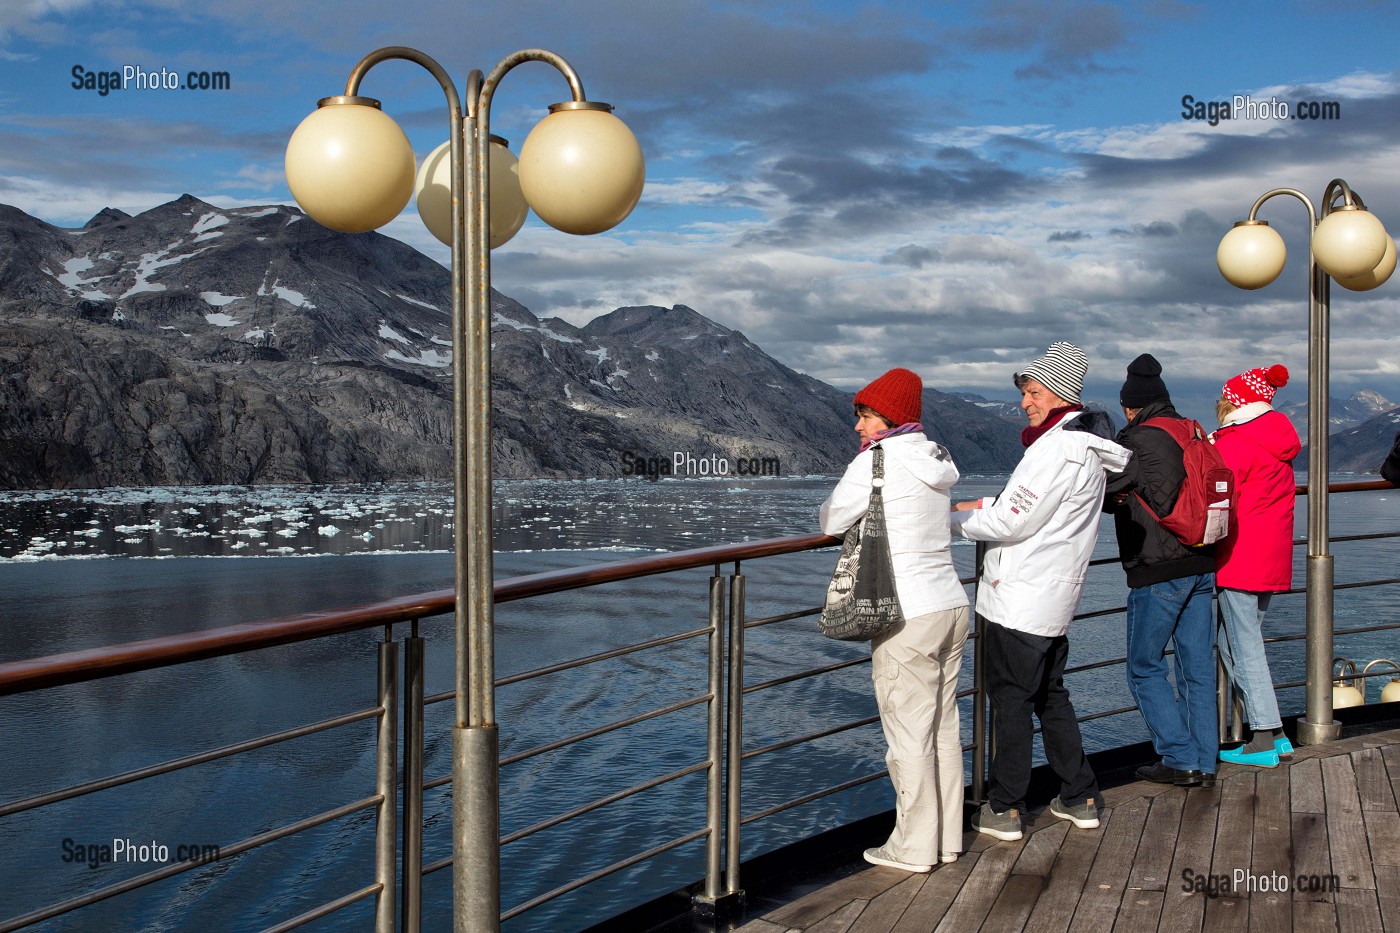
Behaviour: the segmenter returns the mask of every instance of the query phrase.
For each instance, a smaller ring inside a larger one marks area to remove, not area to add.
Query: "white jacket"
[[[1096,543],[1106,484],[1105,472],[1122,472],[1132,453],[1120,445],[1084,430],[1065,430],[1081,413],[1074,411],[1030,445],[999,497],[983,501],[983,508],[952,513],[952,531],[973,540],[998,542],[987,550],[977,601],[977,613],[1005,627],[1050,638],[1066,634],[1079,600],[1088,563]]]
[[[960,476],[947,450],[919,432],[888,437],[878,443],[885,450],[883,500],[896,587],[902,613],[907,618],[968,605],[968,599],[955,571],[949,548],[950,489]],[[873,447],[860,453],[851,463],[835,489],[820,509],[820,527],[825,534],[841,536],[867,513],[872,483]]]

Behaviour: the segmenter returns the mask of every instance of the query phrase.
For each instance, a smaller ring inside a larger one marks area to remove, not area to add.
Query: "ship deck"
[[[832,873],[819,887],[798,886],[789,898],[766,896],[736,928],[744,933],[858,933],[928,933],[932,931],[1124,931],[1299,930],[1379,931],[1400,929],[1400,728],[1299,749],[1276,770],[1222,764],[1215,788],[1179,788],[1138,781],[1106,790],[1099,829],[1081,830],[1038,810],[1020,842],[1006,842],[969,832],[963,858],[923,875],[864,865]]]

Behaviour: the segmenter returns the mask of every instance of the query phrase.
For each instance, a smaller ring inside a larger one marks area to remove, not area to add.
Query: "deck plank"
[[[924,929],[960,933],[979,928],[996,902],[1005,882],[1025,845],[1025,838],[1015,842],[1002,842],[983,851],[962,889],[941,918],[924,917],[928,924]]]
[[[1290,777],[1291,807],[1294,813],[1325,813],[1326,809],[1321,770],[1321,761],[1315,757],[1296,761],[1289,769]]]
[[[1067,930],[1076,910],[1101,840],[1108,826],[1112,824],[1114,811],[1109,811],[1098,829],[1067,832],[1054,865],[1027,924],[1027,928],[1038,933],[1053,933]]]
[[[1356,777],[1359,797],[1363,810],[1396,810],[1396,801],[1380,748],[1369,747],[1352,753],[1351,758]]]
[[[982,856],[980,851],[974,854],[965,855],[952,864],[939,866],[924,883],[903,915],[893,929],[892,933],[929,933],[951,905]]]
[[[1300,749],[1296,758],[1273,770],[1224,765],[1215,789],[1181,788],[1137,782],[1107,791],[1098,830],[1078,830],[1042,810],[1026,824],[1026,838],[1012,844],[969,833],[964,857],[927,875],[910,875],[887,868],[861,868],[815,891],[805,887],[789,902],[738,927],[739,933],[942,933],[1056,931],[1194,933],[1206,931],[1400,931],[1400,729]],[[1187,878],[1217,878],[1215,894],[1192,890]],[[1235,870],[1247,873],[1237,886]],[[1288,891],[1274,889],[1286,879]],[[1315,875],[1321,885],[1306,884]]]
[[[1322,760],[1323,780],[1333,869],[1340,877],[1340,883],[1343,888],[1360,888],[1374,890],[1375,883],[1371,866],[1355,773],[1350,755],[1342,754]],[[1342,922],[1340,901],[1338,922]]]
[[[1139,846],[1128,882],[1129,889],[1163,892],[1170,881],[1169,874],[1179,832],[1186,793],[1160,793],[1151,798],[1151,806],[1143,832],[1144,844]],[[1157,913],[1161,908],[1161,897],[1155,901]]]
[[[808,893],[764,917],[771,922],[800,929],[806,929],[840,910],[852,900],[870,900],[906,879],[909,874],[895,869],[880,867],[869,867]]]
[[[1387,770],[1391,785],[1392,793],[1400,803],[1400,744],[1390,744],[1381,749],[1382,758]]]
[[[1074,931],[1110,933],[1124,897],[1134,858],[1140,846],[1151,802],[1149,798],[1139,797],[1115,808],[1098,847],[1098,851],[1072,921]]]
[[[1216,788],[1180,790],[1185,799],[1169,877],[1170,881],[1165,888],[1158,933],[1194,933],[1202,928],[1206,896],[1194,890],[1194,882],[1201,874],[1209,876],[1221,797],[1222,787],[1218,783]]]
[[[1375,870],[1376,878],[1378,904],[1385,931],[1400,931],[1400,868],[1392,865],[1377,865]],[[1391,847],[1395,847],[1396,837],[1392,836],[1388,838]]]
[[[1164,896],[1162,890],[1144,890],[1129,888],[1125,893],[1123,901],[1113,927],[1114,933],[1140,933],[1157,929],[1162,910]]]
[[[1042,878],[1048,877],[1053,867],[1070,826],[1065,821],[1056,821],[1055,825],[1048,826],[1042,830],[1035,831],[1028,835],[1020,856],[1011,873],[1038,876]]]
[[[1335,905],[1337,914],[1337,923],[1339,930],[1349,933],[1356,931],[1373,931],[1379,933],[1384,929],[1381,919],[1376,891],[1357,888],[1343,888],[1336,895]]]
[[[909,876],[902,882],[871,900],[868,906],[850,928],[851,933],[890,933],[908,909],[912,902],[929,878],[927,875],[915,874]]]
[[[1255,777],[1255,792],[1256,796],[1253,847],[1251,870],[1258,876],[1268,879],[1269,891],[1251,894],[1249,929],[1273,932],[1293,929],[1291,857],[1291,813],[1289,809],[1291,778],[1290,769],[1281,767],[1261,771]]]

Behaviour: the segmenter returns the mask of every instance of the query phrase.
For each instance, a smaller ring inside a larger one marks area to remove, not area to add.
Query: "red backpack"
[[[1181,446],[1186,474],[1173,508],[1168,515],[1158,516],[1139,494],[1138,499],[1159,524],[1187,546],[1194,547],[1212,544],[1227,536],[1234,485],[1233,473],[1225,464],[1223,457],[1206,435],[1199,423],[1193,420],[1160,417],[1148,419],[1141,424],[1162,429]]]

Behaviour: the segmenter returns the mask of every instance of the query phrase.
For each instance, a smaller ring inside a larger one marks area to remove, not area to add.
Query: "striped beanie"
[[[1267,368],[1254,368],[1234,377],[1226,382],[1222,390],[1222,396],[1237,408],[1253,402],[1271,402],[1277,389],[1287,385],[1289,380],[1288,370],[1280,363]]]
[[[1033,379],[1050,390],[1061,399],[1072,404],[1079,404],[1087,370],[1087,357],[1080,348],[1067,342],[1056,342],[1051,345],[1045,354],[1012,378],[1014,383],[1019,389],[1025,379]]]

